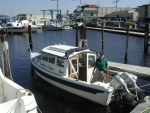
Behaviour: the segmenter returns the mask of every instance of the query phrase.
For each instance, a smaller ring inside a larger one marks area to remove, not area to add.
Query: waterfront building
[[[142,18],[150,18],[150,4],[146,4],[146,5],[139,6],[137,9],[137,11],[139,14],[139,19]]]
[[[131,8],[127,7],[126,8],[120,7],[122,8],[110,7],[92,7],[91,9],[90,5],[85,6],[77,7],[77,8],[74,12],[76,15],[76,19],[84,19],[84,20],[86,19],[88,21],[92,19],[99,18],[114,18],[118,17],[123,18],[131,19],[135,21],[138,19],[138,11],[137,13],[136,9]]]
[[[106,13],[105,18],[123,18],[130,19],[136,21],[137,21],[137,20],[139,16],[138,11],[137,13],[136,9],[128,9],[127,11],[127,9],[123,11],[116,11],[109,14],[107,14]]]
[[[84,21],[88,21],[92,19],[98,18],[98,10],[99,6],[90,4],[89,5],[85,5],[80,7],[79,5],[77,8],[77,10],[76,8],[74,12],[76,16],[75,15],[75,19],[83,19]]]
[[[38,21],[44,18],[47,20],[51,19],[52,17],[49,13],[47,14],[42,15],[44,14],[19,14],[17,15],[17,19],[26,20],[33,21],[31,22],[35,21]]]
[[[10,18],[10,16],[2,14],[1,16],[0,14],[0,19],[3,19]]]
[[[125,11],[133,8],[126,7],[128,8],[122,8],[124,7],[119,8],[113,7],[101,7],[99,8],[98,9],[98,17],[102,18],[109,14],[111,14],[113,12]]]

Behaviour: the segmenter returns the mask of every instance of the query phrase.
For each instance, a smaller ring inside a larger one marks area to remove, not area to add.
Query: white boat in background
[[[45,19],[40,19],[39,22],[38,20],[36,24],[39,29],[42,29],[42,26],[43,28],[47,21],[46,19]]]
[[[31,63],[33,67],[33,68],[37,75],[46,81],[60,88],[69,92],[77,95],[92,101],[105,106],[110,105],[108,104],[113,103],[120,106],[120,107],[124,106],[128,106],[129,109],[133,109],[139,102],[145,98],[145,95],[144,90],[140,89],[136,84],[137,77],[135,75],[125,72],[121,72],[117,73],[113,76],[107,77],[104,82],[97,81],[96,82],[94,77],[92,74],[95,63],[96,57],[97,56],[96,52],[91,50],[87,48],[82,48],[59,44],[61,45],[54,45],[46,47],[42,49],[41,53],[33,52],[30,51]],[[128,103],[127,105],[125,104]]]
[[[37,25],[32,25],[34,24],[28,21],[30,20],[22,20],[17,23],[21,23],[24,28],[24,32],[28,32],[28,27],[30,24],[32,31],[33,32],[37,32],[38,30],[38,29]]]
[[[9,79],[4,76],[0,68],[0,113],[37,113],[37,103],[36,103],[34,95],[29,91],[30,90],[25,89]]]
[[[46,27],[45,25],[46,30],[50,30],[54,31],[58,30],[62,30],[62,25],[56,22],[47,22]]]
[[[24,33],[24,28],[21,23],[20,23],[16,21],[12,22],[8,22],[6,25],[7,31],[9,33],[22,33],[20,34]]]
[[[66,30],[72,30],[72,27],[70,26],[64,26],[63,29]]]
[[[3,28],[0,24],[0,29],[4,29]]]

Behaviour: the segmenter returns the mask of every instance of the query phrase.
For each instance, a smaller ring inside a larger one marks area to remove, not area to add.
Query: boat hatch
[[[91,53],[81,53],[77,55],[70,58],[72,64],[71,63],[70,68],[70,74],[71,78],[77,78],[76,75],[76,74],[78,75],[78,79],[84,81],[89,82],[89,84],[92,76],[93,69],[95,65],[95,63],[96,55]],[[71,66],[72,65],[73,65],[73,67]]]
[[[66,52],[66,50],[59,48],[53,47],[49,47],[46,49],[55,51],[59,52],[64,53]]]

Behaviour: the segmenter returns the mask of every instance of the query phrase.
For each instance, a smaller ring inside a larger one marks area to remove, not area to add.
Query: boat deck
[[[150,81],[150,68],[146,67],[139,66],[127,64],[113,62],[109,62],[109,64],[110,70],[123,71],[130,72],[138,76],[138,77],[145,78],[149,79]]]

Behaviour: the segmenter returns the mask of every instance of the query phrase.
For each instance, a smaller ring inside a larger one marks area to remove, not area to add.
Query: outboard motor
[[[120,74],[119,74],[115,76],[114,77],[111,81],[110,84],[110,86],[114,88],[115,92],[114,93],[114,97],[112,99],[112,103],[115,103],[112,105],[115,105],[115,108],[123,109],[126,108],[124,109],[128,108],[128,110],[133,109],[137,103],[137,101],[136,96],[129,91],[125,81],[120,77]]]
[[[137,76],[134,75],[130,73],[130,74],[126,72],[123,73],[119,75],[126,83],[128,90],[133,94],[137,96],[139,100],[145,99],[143,98],[147,95],[145,95],[145,91],[139,88],[136,84]]]

